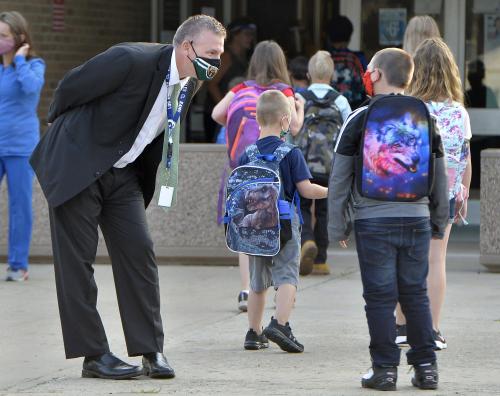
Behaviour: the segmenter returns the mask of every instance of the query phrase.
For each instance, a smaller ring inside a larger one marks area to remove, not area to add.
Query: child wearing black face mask
[[[249,327],[243,347],[248,350],[254,350],[268,347],[268,339],[277,344],[282,350],[292,353],[303,353],[304,347],[294,336],[288,321],[294,304],[299,274],[300,242],[299,217],[296,213],[292,218],[292,237],[281,248],[278,254],[273,257],[250,256],[250,293],[248,303],[248,311]],[[285,143],[280,139],[289,131],[291,118],[290,105],[284,94],[277,90],[268,90],[259,97],[256,110],[257,118],[260,128],[260,137],[256,144],[258,151],[261,155],[272,154]],[[310,183],[311,174],[300,149],[294,147],[280,162],[279,166],[282,191],[287,201],[292,202],[297,189],[301,196],[311,199],[321,199],[327,196],[327,188]],[[266,290],[272,286],[277,290],[276,299],[276,311],[268,326],[263,331],[262,320],[265,306]],[[240,165],[248,164],[249,158],[245,151],[240,160]]]

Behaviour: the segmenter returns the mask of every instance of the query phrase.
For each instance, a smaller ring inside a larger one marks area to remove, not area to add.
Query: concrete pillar
[[[480,263],[493,272],[500,272],[500,174],[500,149],[486,149],[481,152],[481,180],[480,203]]]

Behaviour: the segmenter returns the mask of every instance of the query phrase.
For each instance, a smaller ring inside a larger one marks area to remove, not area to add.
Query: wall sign
[[[407,21],[407,12],[406,8],[381,8],[379,11],[379,44],[382,46],[397,46],[402,44]]]
[[[65,9],[64,0],[53,0],[52,3],[52,30],[60,32],[65,30]]]

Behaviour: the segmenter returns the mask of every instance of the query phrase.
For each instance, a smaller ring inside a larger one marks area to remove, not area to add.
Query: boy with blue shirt
[[[299,272],[300,242],[300,229],[299,216],[292,217],[292,238],[284,244],[278,254],[273,257],[250,256],[250,291],[248,303],[248,311],[249,329],[246,336],[244,346],[248,350],[256,350],[268,347],[268,339],[276,343],[282,350],[293,353],[303,352],[304,348],[296,339],[293,334],[288,321],[294,304]],[[260,137],[256,144],[260,154],[272,154],[284,142],[280,139],[289,131],[291,119],[290,105],[284,94],[277,90],[268,90],[259,97],[256,110],[256,118],[260,127]],[[292,202],[296,190],[304,197],[311,199],[319,199],[326,198],[328,189],[310,182],[311,175],[301,151],[297,148],[293,148],[279,164],[281,183],[287,201]],[[267,290],[271,285],[277,290],[275,316],[271,318],[270,324],[263,330],[262,323]],[[240,159],[240,166],[250,162],[245,152]]]
[[[336,145],[329,185],[328,209],[329,215],[328,232],[330,241],[340,242],[341,247],[346,248],[351,227],[349,223],[351,202],[354,208],[354,228],[370,337],[370,353],[373,367],[362,379],[362,387],[380,390],[395,390],[401,349],[395,344],[396,328],[394,312],[398,300],[407,318],[408,340],[411,347],[407,353],[407,361],[416,370],[411,384],[421,389],[436,389],[438,385],[438,371],[434,346],[433,330],[426,285],[430,240],[443,238],[449,215],[449,205],[445,157],[440,135],[431,122],[432,153],[435,157],[433,184],[430,194],[416,201],[407,202],[371,199],[361,195],[357,186],[359,176],[356,172],[356,162],[360,154],[360,145],[364,132],[364,122],[368,107],[364,106],[354,111],[343,125]],[[379,95],[394,95],[395,101],[412,80],[413,62],[408,52],[395,48],[387,48],[376,53],[372,59],[363,78],[367,94],[372,97],[370,104],[377,100]],[[397,141],[391,146],[397,160],[402,144]]]
[[[304,220],[301,237],[302,244],[300,270],[300,275],[307,275],[311,273],[315,275],[327,275],[331,272],[327,262],[328,237],[327,230],[327,199],[319,199],[314,201],[314,211],[315,223],[313,228],[312,221],[312,210],[313,201],[309,199],[301,199],[301,209]],[[307,117],[312,115],[317,122],[322,122],[320,113],[325,114],[323,109],[315,106],[315,100],[330,99],[329,104],[337,110],[330,113],[336,115],[336,125],[326,124],[324,128],[340,128],[351,112],[351,108],[347,99],[329,85],[334,75],[334,63],[330,54],[326,51],[319,51],[309,59],[308,68],[308,73],[312,83],[305,92],[298,94],[305,98],[313,93],[314,101],[307,100],[304,111]],[[328,186],[328,176],[326,172],[323,178],[316,174],[313,178],[313,182],[324,186]],[[330,142],[332,154],[335,141]],[[307,129],[304,133],[308,133]]]

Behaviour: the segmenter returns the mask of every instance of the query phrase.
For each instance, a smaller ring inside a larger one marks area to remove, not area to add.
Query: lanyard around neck
[[[172,164],[173,144],[173,136],[174,130],[176,125],[179,120],[184,105],[186,100],[188,84],[186,83],[180,92],[176,111],[174,114],[171,98],[167,93],[167,126],[165,133],[167,137],[168,141],[167,153],[165,166],[170,169]],[[169,68],[166,77],[167,92],[169,87],[171,71],[170,66]]]

